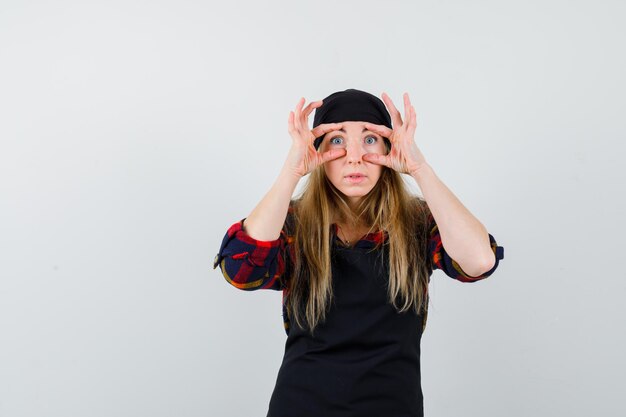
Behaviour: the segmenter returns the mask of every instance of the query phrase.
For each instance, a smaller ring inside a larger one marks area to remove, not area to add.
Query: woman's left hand
[[[396,108],[388,95],[383,92],[382,98],[388,109],[389,109],[394,129],[390,129],[386,126],[369,123],[365,123],[364,127],[389,139],[391,146],[390,152],[386,155],[371,153],[363,154],[363,160],[373,163],[386,166],[395,170],[401,173],[412,175],[418,172],[426,163],[424,156],[418,148],[415,142],[414,137],[416,126],[416,116],[414,107],[410,103],[408,93],[404,94],[405,123],[403,122],[400,113]]]

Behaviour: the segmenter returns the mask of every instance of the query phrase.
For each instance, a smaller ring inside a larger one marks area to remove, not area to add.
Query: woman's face
[[[386,154],[384,139],[380,135],[365,129],[364,122],[356,121],[342,122],[342,129],[333,131],[326,134],[319,147],[319,151],[323,152],[333,149],[342,148],[346,149],[346,155],[324,163],[324,170],[331,183],[347,197],[352,207],[355,207],[359,200],[373,189],[381,175],[383,166],[362,160],[363,155],[369,153]],[[359,174],[359,177],[351,177],[350,174]]]

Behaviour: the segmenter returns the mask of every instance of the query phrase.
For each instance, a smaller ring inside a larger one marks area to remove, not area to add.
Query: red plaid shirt
[[[271,241],[262,241],[254,239],[245,232],[242,227],[245,217],[229,227],[223,239],[219,250],[214,260],[213,270],[219,266],[225,279],[236,288],[249,291],[258,289],[285,290],[286,254],[289,250],[293,260],[293,248],[290,244],[293,240],[293,236],[286,234],[283,228],[278,239]],[[495,271],[504,255],[504,250],[503,246],[498,246],[493,236],[489,234],[490,243],[496,258],[494,266],[488,271],[478,276],[473,277],[465,273],[458,264],[448,255],[443,246],[438,228],[431,213],[429,217],[430,223],[430,231],[428,244],[429,254],[434,269],[440,269],[448,276],[462,282],[476,282],[489,276]],[[388,237],[386,231],[379,231],[365,235],[353,246],[365,248],[373,248],[380,242],[384,242]],[[285,291],[283,291],[282,313],[285,331],[289,335],[289,319],[285,304]],[[333,223],[333,234],[337,235],[338,226]],[[424,315],[423,326],[426,326],[427,311]],[[289,206],[288,217],[292,214],[293,206]]]

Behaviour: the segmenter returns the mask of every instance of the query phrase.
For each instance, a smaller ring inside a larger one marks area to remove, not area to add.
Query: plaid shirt
[[[219,266],[225,279],[232,285],[237,288],[248,291],[262,289],[279,290],[283,291],[282,304],[282,313],[285,332],[289,335],[289,319],[285,304],[286,287],[284,274],[286,267],[286,259],[284,255],[288,250],[293,260],[293,236],[286,234],[284,227],[278,239],[271,241],[262,241],[254,239],[245,232],[242,227],[245,217],[229,227],[223,239],[219,250],[214,259],[213,270]],[[443,247],[439,231],[431,213],[429,219],[431,225],[428,244],[429,254],[434,269],[440,269],[448,276],[462,282],[476,282],[489,276],[495,271],[504,255],[504,250],[503,246],[498,246],[493,236],[489,234],[490,243],[496,258],[494,266],[488,271],[478,276],[473,277],[465,273],[457,263],[447,253]],[[386,231],[378,231],[364,236],[353,246],[357,248],[373,248],[380,242],[384,242],[388,237]],[[332,224],[333,232],[336,237],[338,225]],[[426,325],[427,309],[423,321],[423,331]],[[293,206],[289,206],[288,217],[293,213]]]

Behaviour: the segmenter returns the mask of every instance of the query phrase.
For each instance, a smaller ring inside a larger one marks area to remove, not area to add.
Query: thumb
[[[322,162],[324,163],[331,160],[338,158],[345,155],[346,151],[345,149],[333,149],[335,150],[330,150],[323,153],[322,158]]]
[[[382,155],[374,153],[368,153],[363,155],[363,159],[369,162],[381,165],[387,165],[387,157],[384,155]]]

